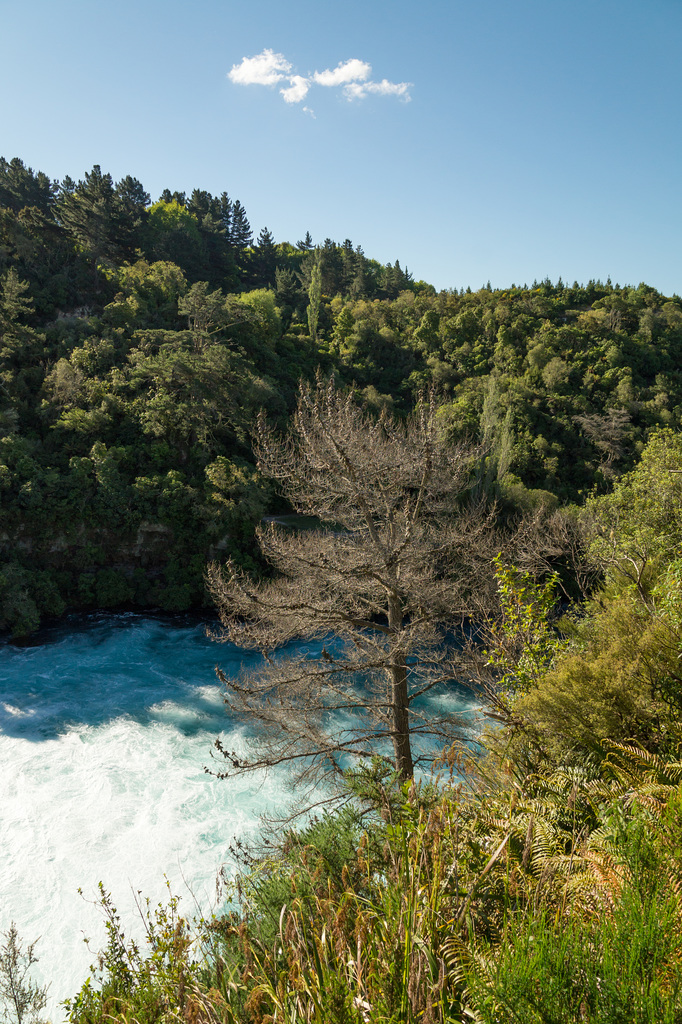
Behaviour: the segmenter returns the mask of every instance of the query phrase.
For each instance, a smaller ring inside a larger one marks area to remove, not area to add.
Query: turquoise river
[[[101,916],[93,904],[100,879],[110,891],[125,920],[134,920],[134,894],[139,892],[156,902],[166,896],[166,877],[187,915],[215,908],[217,875],[233,871],[229,850],[232,839],[254,837],[262,812],[282,810],[288,800],[287,779],[280,773],[257,779],[223,782],[205,773],[218,734],[233,748],[247,750],[249,739],[228,720],[214,668],[218,663],[228,677],[255,662],[255,656],[207,638],[206,623],[123,614],[74,619],[44,630],[33,644],[0,646],[0,930],[14,920],[25,942],[37,939],[35,980],[50,982],[49,1014],[55,1023],[63,1019],[60,1001],[78,991],[105,936]],[[455,695],[466,713],[474,707]]]

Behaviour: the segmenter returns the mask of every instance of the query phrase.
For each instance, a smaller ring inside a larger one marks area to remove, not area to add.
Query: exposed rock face
[[[207,560],[214,560],[220,556],[228,547],[230,540],[230,534],[226,534],[215,542],[210,545],[207,551]]]
[[[166,559],[168,550],[174,539],[174,534],[172,529],[164,524],[147,521],[142,521],[139,525],[134,545],[130,550],[133,557],[144,567],[151,563],[157,563]]]
[[[65,320],[86,319],[92,315],[94,308],[93,306],[84,305],[68,311],[58,311],[57,314],[56,321]]]
[[[39,556],[44,568],[55,567],[68,563],[69,569],[82,559],[82,552],[89,546],[96,546],[106,552],[106,562],[128,565],[130,569],[161,565],[166,562],[175,540],[174,532],[171,527],[158,522],[142,521],[133,537],[116,535],[108,531],[98,530],[88,530],[82,523],[71,532],[53,535],[47,540],[43,537],[35,536],[20,528],[12,534],[5,532],[0,533],[0,555],[11,558],[17,555]]]

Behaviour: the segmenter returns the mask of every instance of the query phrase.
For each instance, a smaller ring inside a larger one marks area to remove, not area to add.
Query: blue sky
[[[0,155],[19,157],[54,177],[80,177],[97,162],[116,178],[132,173],[156,199],[162,189],[225,191],[244,204],[254,232],[267,225],[278,240],[297,241],[308,229],[316,242],[349,238],[382,263],[399,259],[415,276],[442,287],[520,284],[545,277],[584,281],[593,277],[634,284],[644,280],[668,294],[682,293],[682,131],[682,3],[678,0],[518,0],[423,0],[419,5],[401,0],[249,0],[193,0],[120,0],[115,4],[86,0],[0,0],[2,107],[0,111]],[[270,85],[231,81],[229,71],[269,49],[279,80]],[[372,67],[345,69],[361,96],[348,96],[342,84],[325,86],[313,77],[353,60]],[[310,83],[301,102],[286,102],[280,91],[292,84]],[[356,87],[383,81],[406,89]]]

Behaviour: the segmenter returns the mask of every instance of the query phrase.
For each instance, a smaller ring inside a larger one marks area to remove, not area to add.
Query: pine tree
[[[228,196],[227,192],[223,192],[216,202],[217,204],[218,215],[225,230],[228,241],[231,239],[232,224],[233,206],[232,200]]]
[[[138,214],[149,206],[151,202],[150,196],[139,180],[129,175],[127,175],[116,184],[115,189],[116,194],[125,206],[130,210]]]
[[[324,294],[332,296],[343,291],[343,264],[340,249],[332,239],[326,238],[321,251],[322,287]]]
[[[322,259],[321,252],[318,248],[315,252],[315,257],[312,269],[310,285],[308,291],[309,302],[307,310],[307,316],[310,336],[313,346],[317,340],[317,329],[321,296],[321,265]]]
[[[135,250],[142,247],[142,229],[147,217],[147,209],[150,204],[150,196],[139,180],[128,174],[115,185],[115,192],[118,202],[118,236],[115,240],[118,244],[124,257],[129,260],[133,259]]]
[[[35,173],[18,158],[8,161],[0,157],[0,206],[7,207],[17,212],[26,207],[35,207],[43,213],[50,213],[53,207],[58,188],[57,183],[52,181],[42,172]]]
[[[85,178],[75,186],[68,178],[61,188],[57,209],[59,221],[74,240],[89,256],[96,277],[98,263],[103,261],[111,263],[121,256],[120,236],[122,232],[125,213],[121,200],[115,191],[111,175],[102,172],[99,165],[94,165],[92,171],[85,174]]]
[[[232,210],[232,218],[229,242],[236,249],[245,249],[252,245],[253,239],[251,228],[248,220],[246,216],[246,211],[238,199],[233,203]]]
[[[206,215],[212,213],[213,199],[212,194],[204,190],[194,189],[186,205],[187,210],[195,215],[200,223]]]
[[[349,239],[345,239],[341,248],[341,258],[342,264],[341,281],[343,294],[348,295],[355,277],[357,261],[352,241]]]
[[[249,249],[253,242],[252,231],[245,210],[240,201],[236,200],[232,206],[231,226],[229,240],[234,253],[235,262],[242,282],[248,280],[251,270],[251,263]]]
[[[355,300],[366,296],[367,292],[366,263],[367,262],[362,248],[359,244],[355,250],[355,271],[353,279],[350,285],[349,292],[350,297]]]
[[[297,241],[296,245],[299,250],[309,251],[314,248],[314,244],[311,235],[309,231],[307,231],[304,240]]]
[[[253,261],[254,279],[257,286],[269,288],[273,287],[275,283],[276,259],[276,249],[274,237],[267,227],[261,229],[253,255]]]

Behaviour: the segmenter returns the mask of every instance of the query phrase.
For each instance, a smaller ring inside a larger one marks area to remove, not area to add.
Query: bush
[[[132,601],[135,591],[123,573],[113,569],[102,569],[97,573],[95,586],[98,607],[115,607]]]

